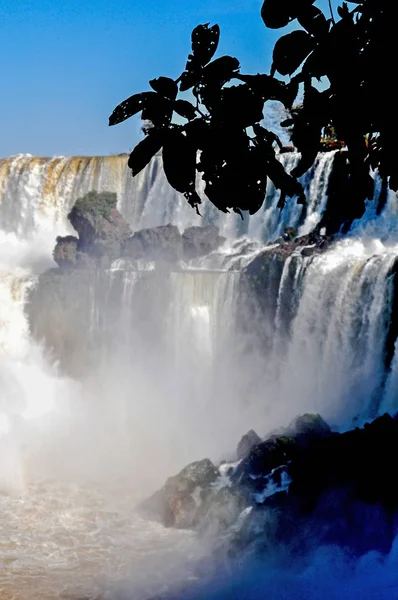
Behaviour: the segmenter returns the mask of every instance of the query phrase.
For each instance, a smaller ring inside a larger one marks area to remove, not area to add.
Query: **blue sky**
[[[135,119],[111,128],[106,123],[115,105],[132,94],[148,89],[148,80],[159,75],[177,77],[183,69],[190,46],[190,32],[198,23],[217,22],[221,27],[219,54],[232,54],[239,58],[244,72],[268,72],[274,42],[282,32],[266,30],[260,18],[261,0],[0,0],[0,53],[1,57],[0,134],[0,156],[22,153],[41,155],[107,154],[129,151],[139,139],[139,120]]]

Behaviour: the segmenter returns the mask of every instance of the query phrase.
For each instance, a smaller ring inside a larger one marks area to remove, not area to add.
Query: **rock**
[[[288,226],[289,227],[285,227],[283,236],[281,237],[286,241],[290,241],[294,240],[297,236],[297,231],[295,228]]]
[[[120,257],[122,246],[132,233],[128,224],[116,208],[117,198],[116,194],[108,192],[99,193],[92,191],[78,199],[68,216],[70,222],[79,235],[77,250],[99,260],[106,256],[109,262]]]
[[[202,503],[201,492],[206,492],[206,490],[216,479],[219,475],[219,471],[209,459],[203,459],[187,466],[178,474],[169,478],[162,489],[155,493],[152,497],[145,501],[140,505],[139,510],[152,517],[157,516],[166,527],[189,528],[193,527],[198,524],[200,512],[199,510]]]
[[[272,471],[286,465],[295,458],[297,454],[318,440],[322,440],[332,435],[329,425],[317,414],[305,414],[294,419],[288,427],[280,432],[271,434],[265,441],[261,441],[254,444],[238,466],[233,476],[233,480],[249,481],[252,476],[265,478],[269,476]]]
[[[282,436],[271,438],[252,447],[248,455],[240,463],[232,477],[235,482],[240,482],[246,484],[251,482],[255,478],[266,478],[275,469],[287,464],[294,452],[296,447],[296,442],[293,437]]]
[[[182,236],[183,242],[184,259],[188,260],[209,254],[217,249],[225,242],[226,238],[219,235],[219,228],[215,226],[207,226],[205,227],[193,226],[185,229]]]
[[[361,555],[373,550],[384,553],[389,553],[398,532],[398,489],[391,469],[398,450],[398,419],[385,415],[364,426],[341,434],[332,432],[326,422],[318,415],[305,414],[295,419],[285,431],[292,435],[276,435],[254,446],[236,469],[228,485],[221,488],[223,481],[217,479],[217,469],[207,460],[191,464],[178,475],[169,479],[163,489],[150,499],[158,512],[162,511],[163,519],[169,526],[191,527],[222,534],[228,554],[231,548],[238,555],[245,550],[274,553],[276,543],[280,551],[301,555],[323,545],[339,546],[354,556]]]
[[[56,239],[56,245],[53,251],[53,257],[55,261],[60,267],[64,269],[69,268],[75,268],[77,264],[77,249],[79,241],[77,237],[73,236],[67,236],[63,237],[59,236]]]
[[[260,444],[262,440],[261,439],[254,430],[251,430],[243,436],[239,443],[237,447],[237,459],[240,460],[246,457],[247,455],[254,446]]]
[[[203,502],[198,511],[198,522],[200,531],[210,533],[220,532],[227,529],[235,524],[243,510],[249,505],[250,499],[245,489],[237,486],[231,487],[227,487],[211,490],[209,494],[203,498]]]
[[[332,431],[327,423],[323,420],[321,416],[317,414],[307,413],[295,418],[290,424],[288,428],[289,435],[297,436],[298,435],[307,436],[313,438],[317,437],[319,438],[331,436]]]
[[[176,263],[183,259],[183,239],[177,227],[170,224],[167,225],[144,229],[136,232],[128,239],[126,239],[123,245],[123,256],[133,259],[144,259],[150,261],[162,260],[167,262]]]

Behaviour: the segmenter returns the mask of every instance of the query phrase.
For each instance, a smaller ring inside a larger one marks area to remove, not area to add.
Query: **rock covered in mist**
[[[199,509],[201,502],[201,492],[210,486],[216,479],[220,475],[217,469],[209,459],[203,459],[187,466],[178,474],[169,478],[162,489],[157,492],[150,498],[143,503],[140,508],[143,512],[152,516],[159,518],[166,527],[189,528],[194,526],[198,523]]]
[[[398,530],[398,489],[391,469],[398,450],[398,419],[385,415],[364,426],[344,433],[333,432],[319,415],[306,414],[296,419],[284,430],[253,446],[246,457],[238,465],[227,466],[232,472],[228,478],[222,464],[218,472],[209,461],[202,461],[211,474],[209,478],[203,477],[201,486],[195,484],[200,480],[188,474],[196,472],[198,462],[167,482],[165,486],[147,502],[157,503],[157,510],[165,524],[171,526],[209,528],[216,523],[217,529],[228,533],[227,538],[238,550],[246,546],[264,549],[278,545],[296,549],[303,553],[315,545],[336,544],[356,554],[362,554],[372,550],[389,552]]]
[[[237,459],[240,460],[246,457],[247,455],[254,446],[261,443],[261,439],[254,430],[251,430],[243,436],[239,443],[237,447]]]
[[[302,438],[308,440],[315,438],[319,438],[328,437],[332,433],[330,427],[319,414],[307,413],[298,417],[292,421],[287,430],[289,435],[294,435],[296,438],[302,436]]]
[[[227,239],[219,235],[219,228],[215,226],[207,226],[203,227],[195,226],[187,228],[182,234],[184,254],[184,259],[188,260],[201,257],[209,254],[217,250],[225,241]]]
[[[123,247],[123,256],[133,259],[144,259],[150,261],[156,261],[161,260],[166,262],[177,263],[183,259],[183,240],[178,228],[171,224],[149,228],[135,232],[130,238],[125,240]]]
[[[56,263],[62,268],[76,268],[77,264],[77,249],[79,241],[77,237],[73,236],[58,236],[56,240],[56,245],[53,251],[53,257]]]

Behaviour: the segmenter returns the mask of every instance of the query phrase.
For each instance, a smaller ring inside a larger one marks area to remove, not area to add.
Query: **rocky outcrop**
[[[225,242],[226,238],[219,235],[219,228],[215,226],[209,226],[203,227],[193,226],[186,229],[182,235],[184,254],[184,259],[187,260],[207,255],[215,251]]]
[[[183,259],[183,239],[177,227],[170,224],[167,225],[144,229],[136,232],[129,238],[125,240],[122,253],[123,257],[134,259],[143,259],[151,261],[158,261],[158,260],[175,263]]]
[[[207,255],[217,249],[226,239],[220,236],[218,227],[189,227],[182,235],[177,227],[171,224],[139,230],[133,234],[128,224],[116,208],[117,200],[116,194],[108,192],[98,193],[93,190],[77,201],[67,217],[79,236],[58,237],[53,253],[54,259],[61,269],[109,267],[111,262],[121,258],[136,261],[140,260],[162,264],[174,265]]]
[[[240,460],[246,457],[249,453],[252,448],[260,443],[261,443],[261,439],[254,430],[250,430],[248,433],[243,436],[239,443],[237,447],[237,459]]]
[[[99,193],[92,191],[77,200],[68,216],[70,222],[78,234],[78,237],[70,236],[58,237],[53,253],[53,257],[61,269],[80,268],[92,268],[98,266],[108,266],[112,260],[120,257],[125,240],[131,236],[131,230],[128,224],[123,218],[116,207],[117,199],[116,194],[108,192]]]
[[[121,254],[122,244],[131,236],[132,230],[116,208],[117,198],[116,194],[107,192],[98,193],[93,191],[77,201],[68,216],[70,222],[79,235],[78,250],[100,260],[105,256],[111,260],[118,258]]]
[[[364,426],[344,433],[332,432],[320,415],[304,415],[296,420],[286,429],[253,446],[248,455],[237,465],[220,465],[218,472],[210,462],[195,463],[170,480],[154,497],[163,511],[160,516],[165,524],[182,527],[203,527],[215,519],[218,527],[228,529],[230,543],[261,548],[278,545],[293,548],[301,552],[320,544],[337,544],[358,555],[373,550],[388,552],[398,531],[398,489],[391,473],[391,464],[398,451],[398,419],[385,415]],[[209,477],[186,477],[192,468],[193,474],[201,463]]]
[[[140,510],[143,512],[160,519],[163,524],[167,527],[173,526],[180,528],[193,527],[199,523],[200,509],[204,494],[209,491],[209,486],[214,483],[219,474],[218,470],[208,458],[194,463],[193,463],[184,468],[179,474],[169,478],[166,482],[164,487],[141,505]]]

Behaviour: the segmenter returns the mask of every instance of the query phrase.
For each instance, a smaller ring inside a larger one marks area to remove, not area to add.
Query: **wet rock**
[[[332,435],[329,425],[317,414],[305,414],[293,420],[288,427],[270,435],[265,441],[252,445],[250,450],[238,466],[233,476],[233,480],[248,483],[253,487],[257,487],[253,484],[253,478],[268,478],[271,472],[285,466],[296,457],[299,452],[308,447],[316,441],[324,439]],[[263,483],[259,480],[260,488]]]
[[[262,440],[261,439],[254,430],[251,430],[243,436],[239,443],[237,447],[237,459],[240,460],[246,457],[252,448],[256,445],[260,444]]]
[[[224,243],[226,238],[219,235],[219,228],[215,226],[207,226],[205,227],[193,226],[184,230],[182,237],[183,243],[184,259],[187,260],[207,255],[219,248]]]
[[[287,435],[291,437],[295,437],[297,443],[306,444],[310,443],[312,440],[325,438],[330,436],[332,432],[330,427],[319,414],[313,414],[307,413],[293,420],[287,429]]]
[[[144,259],[150,261],[156,261],[160,260],[173,263],[176,263],[183,259],[183,239],[177,227],[170,224],[167,225],[144,229],[136,232],[129,239],[125,240],[123,247],[123,256],[133,259]]]
[[[337,545],[358,556],[373,550],[388,553],[398,532],[398,491],[391,467],[398,450],[398,419],[385,415],[364,426],[341,434],[332,431],[320,415],[305,414],[295,419],[286,429],[284,435],[275,435],[253,447],[231,476],[227,486],[217,475],[217,471],[210,461],[202,461],[189,466],[177,476],[169,479],[164,488],[149,500],[157,503],[157,511],[163,510],[163,522],[176,527],[194,526],[202,530],[216,532],[227,546],[227,553],[232,549],[236,555],[248,548],[257,552],[274,552],[275,544],[296,556],[301,555],[319,545]]]
[[[221,532],[233,526],[237,521],[242,511],[250,505],[250,498],[246,490],[237,486],[233,487],[225,486],[219,489],[213,489],[204,497],[202,505],[198,511],[198,523],[201,531],[209,533]]]
[[[274,470],[286,464],[291,458],[296,447],[296,442],[294,437],[281,436],[279,437],[271,438],[254,446],[238,466],[233,476],[234,481],[252,485],[256,478],[265,478]]]
[[[194,527],[199,522],[200,509],[206,490],[216,479],[220,475],[218,470],[209,459],[203,459],[187,466],[178,474],[169,478],[162,489],[157,492],[150,498],[142,503],[139,508],[140,512],[152,517],[159,518],[166,527],[189,528]]]

